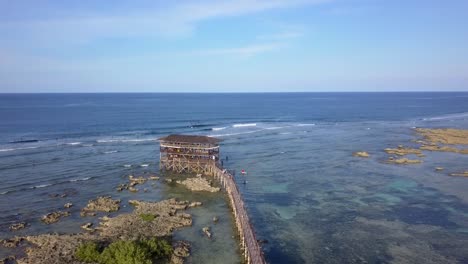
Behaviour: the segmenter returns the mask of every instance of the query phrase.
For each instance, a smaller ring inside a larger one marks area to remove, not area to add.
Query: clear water
[[[468,263],[468,257],[468,179],[446,176],[450,172],[467,170],[468,156],[449,153],[427,153],[423,164],[407,166],[384,165],[386,154],[381,150],[401,144],[412,146],[416,136],[411,127],[454,127],[468,129],[468,93],[288,93],[282,94],[78,94],[0,95],[0,238],[11,236],[8,227],[11,222],[28,221],[32,226],[15,234],[51,232],[79,232],[79,223],[89,221],[79,217],[79,209],[95,196],[106,194],[123,199],[124,203],[129,199],[157,200],[169,197],[203,201],[205,205],[190,211],[194,216],[194,227],[178,231],[175,237],[195,242],[191,263],[237,263],[239,258],[230,213],[222,194],[194,194],[179,187],[156,182],[147,193],[117,193],[114,189],[127,175],[156,172],[159,155],[157,138],[172,133],[187,133],[217,136],[223,139],[222,154],[230,158],[223,164],[231,170],[247,170],[247,176],[236,175],[258,237],[269,241],[263,246],[267,260],[272,263],[384,263],[408,261],[412,263]],[[47,227],[38,221],[41,215],[61,208],[65,202],[73,202],[72,216]],[[206,225],[212,226],[214,240],[205,239],[199,230]],[[369,151],[372,156],[368,159],[354,158],[351,153],[359,150]],[[49,194],[68,192],[67,198],[51,198]],[[211,220],[214,215],[221,217],[219,224],[213,224]],[[10,143],[16,140],[39,140],[26,143]],[[433,171],[436,166],[446,167],[442,173]],[[0,255],[8,254],[8,250],[0,249]]]

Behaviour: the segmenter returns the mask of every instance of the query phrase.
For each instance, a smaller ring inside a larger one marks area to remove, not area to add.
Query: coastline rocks
[[[173,181],[173,180],[169,178],[164,180],[166,181],[164,182],[168,183],[172,183]]]
[[[44,215],[40,220],[46,224],[50,224],[58,222],[61,219],[59,218],[65,217],[70,215],[70,212],[66,211],[57,211]]]
[[[120,200],[114,200],[109,196],[101,196],[97,198],[89,201],[87,206],[81,210],[80,215],[83,216],[95,216],[97,211],[107,212],[111,212],[118,211],[120,208]]]
[[[151,177],[150,175],[148,179],[151,180],[159,180],[160,178],[160,177],[153,175]]]
[[[220,191],[220,187],[213,187],[211,186],[211,182],[204,178],[200,177],[195,177],[197,178],[188,178],[185,180],[181,181],[177,181],[177,183],[184,185],[184,186],[193,191],[199,191],[216,192]]]
[[[209,238],[213,237],[212,236],[211,231],[210,233],[210,228],[208,227],[203,227],[202,230],[205,235]]]
[[[0,259],[0,264],[7,264],[14,263],[16,261],[16,257],[14,256],[10,256],[6,257],[2,259]]]
[[[354,151],[353,156],[358,157],[366,158],[370,157],[370,154],[368,152],[362,151],[357,151],[359,152],[355,152]]]
[[[26,241],[31,243],[35,246],[25,249],[26,257],[24,258],[17,259],[17,264],[35,264],[39,263],[56,264],[66,263],[73,264],[82,264],[82,262],[77,261],[74,256],[74,254],[79,245],[86,241],[95,241],[96,237],[92,235],[84,233],[84,234],[61,235],[55,234],[48,234],[24,237]]]
[[[450,176],[464,177],[468,177],[468,171],[463,171],[465,172],[457,173],[451,173]]]
[[[392,157],[390,157],[387,161],[387,163],[392,164],[404,165],[411,164],[418,164],[424,162],[421,160],[413,160],[406,158],[395,159]]]
[[[25,222],[19,222],[21,223],[17,223],[10,225],[9,230],[11,231],[15,231],[26,228],[27,227],[27,223]]]
[[[129,187],[128,190],[131,192],[138,192],[139,190],[138,189],[133,187]]]
[[[14,248],[18,247],[20,243],[24,241],[24,238],[22,237],[13,237],[8,239],[0,240],[0,245],[2,245],[4,247],[10,248]]]
[[[146,182],[147,180],[147,179],[141,176],[139,177],[135,177],[132,175],[130,175],[129,178],[130,184],[128,185],[132,187],[138,184],[142,184]]]

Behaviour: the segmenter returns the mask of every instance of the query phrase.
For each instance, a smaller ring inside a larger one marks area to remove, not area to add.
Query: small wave
[[[240,124],[235,124],[231,127],[237,128],[238,127],[250,127],[257,126],[257,124],[255,123],[242,123]]]
[[[125,164],[124,166],[125,168],[129,168],[133,165],[128,164]]]
[[[150,138],[152,139],[116,139],[96,140],[97,143],[111,143],[120,142],[124,143],[129,142],[139,142],[152,141],[157,140],[154,138]]]
[[[113,151],[105,151],[104,154],[107,154],[116,153],[119,151],[115,150],[111,150]]]
[[[226,129],[228,127],[215,127],[210,130],[214,131],[218,131]]]
[[[286,126],[282,127],[267,127],[264,129],[269,130],[277,130],[278,129],[289,128]]]
[[[40,184],[42,185],[38,185],[31,187],[31,189],[44,188],[50,186],[52,186],[52,184]]]
[[[233,133],[223,134],[209,135],[212,137],[223,137],[237,135],[247,134],[254,133],[262,131],[264,131],[264,129],[260,129],[260,130],[249,131],[245,132]]]
[[[10,193],[10,191],[3,191],[5,192],[0,192],[0,195],[4,195]]]
[[[148,164],[142,164],[139,166],[144,167],[148,167],[150,165]]]
[[[284,135],[293,134],[291,132],[283,132],[278,134],[282,135]]]
[[[73,146],[81,144],[83,142],[72,142],[71,143],[67,143],[65,144]]]
[[[6,152],[20,150],[35,149],[39,147],[24,147],[22,148],[12,148],[0,149],[0,152]]]
[[[468,118],[468,112],[466,112],[462,113],[450,114],[438,116],[426,118],[421,119],[424,121],[433,121],[444,120],[459,119],[463,119]]]
[[[299,127],[310,126],[314,126],[317,124],[313,123],[309,123],[311,124],[306,123],[303,123],[295,125]]]
[[[90,180],[92,177],[84,177],[86,178],[82,178],[69,180],[69,182],[73,182],[84,181]]]

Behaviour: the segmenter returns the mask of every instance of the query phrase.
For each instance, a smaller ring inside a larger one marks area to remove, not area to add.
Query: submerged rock
[[[396,155],[401,156],[412,154],[418,155],[422,155],[422,151],[418,149],[406,148],[400,145],[398,148],[387,148],[383,150],[388,154]]]
[[[184,258],[186,258],[190,256],[190,245],[188,242],[184,241],[177,241],[173,246],[174,249],[173,254],[172,254],[170,263],[173,264],[183,264],[184,262]]]
[[[216,216],[213,217],[213,222],[216,223],[219,221],[219,218]]]
[[[27,223],[25,222],[19,222],[21,223],[17,223],[10,225],[9,229],[11,230],[9,231],[15,231],[26,228],[27,227]]]
[[[66,211],[56,211],[43,216],[40,220],[46,224],[50,224],[58,222],[61,219],[59,218],[65,217],[70,215],[70,212]]]
[[[370,157],[370,154],[368,152],[362,151],[357,151],[359,152],[355,152],[354,151],[353,156],[357,157],[361,157],[366,158]]]
[[[65,205],[64,203],[64,208],[70,208],[74,205],[71,203],[66,203]]]
[[[435,170],[437,171],[441,171],[445,169],[442,167],[436,167]]]
[[[101,196],[93,200],[90,200],[87,206],[81,210],[80,216],[86,216],[95,215],[97,211],[107,212],[111,212],[118,211],[120,208],[120,200],[114,200],[109,196]]]
[[[387,163],[394,164],[404,165],[411,164],[418,164],[424,162],[421,160],[413,160],[406,158],[395,159],[392,157],[390,157],[387,161]]]

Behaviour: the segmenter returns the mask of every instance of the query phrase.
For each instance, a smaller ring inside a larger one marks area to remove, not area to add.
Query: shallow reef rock
[[[468,149],[461,149],[453,147],[445,146],[431,145],[423,145],[418,149],[430,151],[445,152],[450,152],[462,154],[468,154]]]
[[[44,215],[40,220],[46,224],[50,224],[58,222],[61,219],[59,218],[65,217],[70,215],[70,212],[66,211],[57,211]]]
[[[450,176],[463,177],[468,177],[468,170],[460,173],[451,173]]]
[[[130,201],[135,207],[132,213],[124,213],[114,217],[103,216],[101,219],[100,227],[94,229],[98,232],[88,233],[87,232],[76,234],[48,234],[11,239],[6,242],[1,242],[16,246],[23,240],[33,245],[26,249],[26,257],[17,260],[17,264],[36,264],[40,263],[55,264],[69,263],[74,264],[84,264],[75,259],[75,252],[80,245],[86,242],[108,243],[120,240],[134,240],[143,238],[164,237],[170,236],[175,228],[190,226],[192,223],[191,215],[178,211],[188,209],[189,201],[177,201],[175,198],[158,202]],[[190,247],[188,243],[181,241],[174,244],[174,252],[171,258],[171,263],[183,263],[185,257],[189,256]],[[143,214],[150,214],[156,217],[150,221],[145,221],[141,216]],[[91,228],[90,222],[82,226],[85,228]]]
[[[159,202],[148,202],[132,200],[128,202],[136,207],[132,213],[126,214],[122,214],[115,217],[108,217],[104,219],[99,228],[101,236],[111,239],[122,239],[127,240],[142,237],[166,236],[170,235],[175,228],[193,225],[191,215],[177,211],[188,209],[189,201],[178,201],[174,199],[170,199]],[[156,216],[152,221],[146,221],[140,216],[149,214]]]
[[[25,222],[19,222],[21,223],[17,223],[10,225],[9,230],[11,231],[15,231],[26,228],[27,227],[27,223]]]
[[[354,151],[353,156],[358,157],[366,158],[370,157],[370,154],[368,152],[362,151],[357,151],[359,152],[355,152]]]
[[[208,227],[204,227],[203,226],[202,231],[209,239],[210,237],[211,239],[212,235],[210,231],[210,228]]]
[[[406,158],[394,159],[396,158],[390,157],[387,161],[387,163],[392,164],[404,165],[411,164],[418,164],[424,162],[421,160],[414,160]]]
[[[81,210],[80,215],[83,216],[91,216],[95,215],[97,211],[107,212],[111,212],[118,211],[120,208],[120,200],[114,200],[109,196],[101,196],[93,200],[90,200],[87,206]]]
[[[439,143],[451,145],[468,145],[468,130],[455,129],[449,128],[432,129],[426,128],[415,128],[416,132],[423,136],[426,141],[433,143]]]
[[[212,187],[211,185],[211,181],[208,180],[200,176],[198,177],[192,178],[188,178],[182,181],[177,181],[177,183],[184,185],[184,186],[193,191],[200,191],[215,192],[219,192],[221,188],[217,187]]]
[[[422,155],[422,151],[418,149],[408,148],[406,148],[402,146],[398,146],[398,148],[387,148],[383,150],[388,154],[396,155],[401,156],[412,154],[418,155]]]

